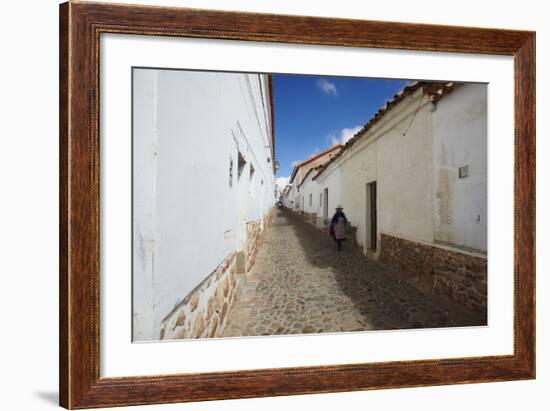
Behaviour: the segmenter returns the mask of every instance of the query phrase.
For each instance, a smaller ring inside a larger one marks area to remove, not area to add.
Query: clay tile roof
[[[312,178],[315,179],[320,175],[335,161],[354,145],[358,141],[365,136],[367,131],[373,126],[393,107],[402,101],[406,97],[412,94],[421,88],[428,97],[429,101],[435,103],[450,92],[461,83],[448,82],[426,81],[412,81],[399,91],[379,109],[369,121],[350,139],[344,144],[343,148],[328,161],[321,166],[319,172]]]
[[[302,161],[295,166],[294,167],[291,176],[290,181],[291,183],[294,179],[296,174],[299,168],[315,160],[324,155],[333,151],[337,152],[343,148],[343,145],[339,144],[331,147],[325,150],[315,154],[309,158],[305,160]],[[333,156],[337,154],[336,152]],[[329,160],[328,158],[327,161]]]
[[[343,146],[340,144],[331,147],[327,149],[315,154],[309,158],[300,162],[296,167],[299,167],[304,165],[320,157],[321,156],[326,154],[337,149],[339,149]]]

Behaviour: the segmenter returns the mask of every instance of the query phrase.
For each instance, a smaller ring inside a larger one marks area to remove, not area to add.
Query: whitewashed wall
[[[336,205],[342,204],[345,207],[344,212],[347,213],[346,204],[342,202],[341,193],[342,183],[341,170],[339,160],[338,160],[333,163],[318,177],[315,180],[320,187],[323,194],[323,207],[321,210],[321,217],[323,216],[325,200],[325,189],[328,189],[328,210],[327,217],[331,218],[335,212]]]
[[[333,212],[337,203],[341,203],[351,224],[357,227],[357,240],[360,245],[368,246],[370,223],[367,213],[367,184],[376,181],[377,185],[377,215],[378,237],[381,232],[411,240],[430,243],[439,242],[486,251],[487,233],[487,199],[486,86],[481,84],[468,84],[456,89],[438,102],[434,112],[425,95],[420,102],[421,90],[407,97],[385,114],[383,118],[368,131],[368,135],[349,149],[315,180],[329,189],[329,214]],[[468,164],[470,175],[464,179],[458,179],[458,167]]]
[[[364,245],[366,224],[370,222],[366,215],[367,199],[366,184],[377,180],[377,141],[372,141],[367,144],[361,143],[359,147],[354,147],[345,159],[341,168],[342,180],[346,182],[343,186],[342,190],[342,203],[346,216],[353,226],[357,226],[357,240],[360,245]]]
[[[322,209],[319,203],[319,193],[322,192],[322,187],[314,180],[311,179],[317,173],[311,172],[304,180],[300,187],[300,191],[305,200],[304,203],[304,207],[303,211],[310,213],[317,213],[322,214]],[[309,202],[311,197],[311,203]]]
[[[427,98],[423,97],[423,102],[418,111],[416,109],[421,93],[417,93],[403,100],[392,116],[387,116],[388,128],[382,131],[383,138],[377,140],[377,157],[378,219],[379,232],[380,231],[414,240],[433,242],[433,192],[432,137],[431,114],[428,109]],[[409,128],[410,122],[414,115],[412,123]]]
[[[300,188],[296,183],[292,183],[294,184],[293,196],[294,194],[294,209],[297,210],[302,210],[303,206],[302,205],[302,193]]]
[[[434,145],[433,150],[434,165],[435,213],[435,240],[485,251],[487,250],[487,86],[480,84],[467,84],[455,90],[439,102],[436,110],[433,114]],[[469,174],[464,178],[459,178],[459,167],[468,166]]]
[[[136,69],[134,73],[134,309],[134,337],[137,341],[158,336],[161,320],[231,253],[243,249],[246,239],[245,222],[261,219],[274,204],[274,179],[271,155],[271,112],[267,76],[247,74]],[[239,176],[238,163],[238,150],[247,161]],[[232,170],[232,187],[229,182],[231,158],[233,163]],[[251,164],[255,171],[251,176]]]
[[[154,321],[154,311],[146,308],[154,306],[154,293],[155,273],[159,273],[159,259],[153,258],[159,255],[159,235],[156,208],[157,173],[158,129],[158,72],[154,70],[135,70],[133,83],[140,86],[133,89],[134,106],[133,160],[133,218],[135,223],[133,239],[133,298],[134,304],[133,323],[134,337],[140,339],[148,337],[145,331],[152,328]]]
[[[377,185],[378,224],[378,233],[383,232],[421,241],[433,241],[433,217],[432,150],[431,119],[426,98],[419,104],[421,93],[419,92],[406,98],[391,110],[373,127],[368,132],[368,137],[364,138],[343,155],[337,162],[341,171],[341,200],[348,218],[353,225],[357,227],[357,242],[364,246],[367,235],[367,184],[376,181]],[[414,120],[403,137],[403,133],[407,128],[415,112]]]
[[[283,206],[285,206],[287,208],[291,208],[293,204],[294,196],[294,189],[291,184],[287,190],[283,196]]]

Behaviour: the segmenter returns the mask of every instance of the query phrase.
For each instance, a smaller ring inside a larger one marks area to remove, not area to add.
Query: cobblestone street
[[[241,336],[397,329],[484,325],[486,320],[443,297],[424,294],[400,279],[400,274],[394,272],[386,266],[363,255],[360,249],[348,242],[344,244],[343,252],[337,252],[335,243],[326,233],[304,221],[298,216],[285,209],[277,209],[269,230],[263,239],[252,271],[242,280],[236,302],[229,314],[229,319],[223,337]]]

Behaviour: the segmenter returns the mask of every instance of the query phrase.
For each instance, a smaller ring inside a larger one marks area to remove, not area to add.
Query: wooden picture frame
[[[60,349],[60,405],[67,408],[83,408],[330,392],[527,379],[535,378],[535,32],[291,16],[198,10],[194,9],[70,2],[60,5]],[[513,56],[515,76],[515,156],[514,205],[515,209],[514,268],[514,355],[451,359],[403,361],[364,364],[305,367],[119,378],[100,378],[99,361],[99,247],[100,243],[99,196],[99,52],[101,33],[112,33],[257,41],[447,52],[477,53]]]

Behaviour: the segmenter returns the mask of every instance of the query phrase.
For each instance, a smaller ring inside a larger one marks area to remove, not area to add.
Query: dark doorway
[[[323,215],[325,222],[328,218],[328,188],[325,188],[324,191],[324,195],[323,193],[324,200]]]
[[[375,251],[377,250],[377,185],[376,181],[366,184],[367,205],[366,210],[366,240],[365,244],[368,249]]]

